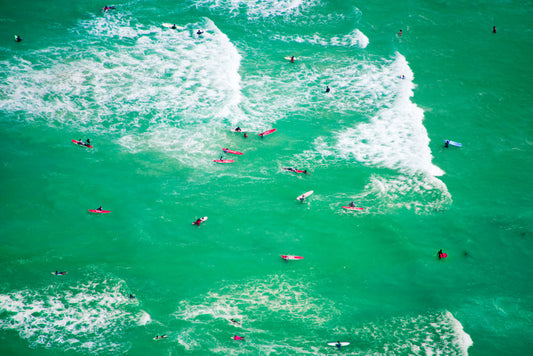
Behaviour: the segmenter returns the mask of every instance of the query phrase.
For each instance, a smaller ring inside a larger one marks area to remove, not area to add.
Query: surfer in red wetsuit
[[[496,28],[497,27],[493,26],[493,33],[497,33]]]
[[[293,56],[291,56],[290,62],[293,63],[295,62],[295,57]]]
[[[196,226],[200,226],[201,222],[202,224],[202,220],[203,219],[199,218],[192,224],[198,225]]]
[[[441,248],[438,253],[439,260],[440,259],[445,258],[446,256],[443,252]]]

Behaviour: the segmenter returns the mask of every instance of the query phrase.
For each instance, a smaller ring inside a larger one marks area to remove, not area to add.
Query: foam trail
[[[218,0],[214,1],[210,0],[201,0],[195,2],[195,7],[209,8],[213,10],[224,10],[235,16],[239,15],[241,9],[245,8],[248,18],[253,19],[286,16],[296,16],[301,15],[301,11],[307,8],[314,6],[319,2],[315,1],[291,0]]]
[[[358,47],[363,49],[367,47],[369,43],[369,39],[362,32],[356,29],[350,33],[346,35],[339,37],[336,36],[329,39],[323,37],[318,34],[311,36],[299,36],[301,35],[292,36],[280,35],[277,34],[271,37],[284,42],[291,42],[304,43],[315,44],[320,45],[325,47],[330,46]]]

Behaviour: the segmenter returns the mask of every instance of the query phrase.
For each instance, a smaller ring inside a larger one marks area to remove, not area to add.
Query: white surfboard
[[[327,345],[332,346],[337,346],[337,342],[331,342],[327,343]],[[349,342],[340,342],[341,346],[346,346],[350,344]]]
[[[185,28],[183,27],[175,25],[177,24],[167,23],[163,23],[162,26],[172,29],[177,29],[182,30]]]
[[[304,199],[313,194],[313,191],[309,191],[297,197],[296,200],[302,201]]]

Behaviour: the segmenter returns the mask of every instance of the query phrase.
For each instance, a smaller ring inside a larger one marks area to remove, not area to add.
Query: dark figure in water
[[[496,28],[497,27],[493,26],[493,33],[497,33]]]
[[[131,294],[129,294],[129,299],[136,299],[134,298],[136,297]]]
[[[444,144],[444,147],[447,148],[449,147],[449,140],[446,140]]]
[[[203,31],[199,30],[195,33],[198,35],[204,34],[203,33]]]
[[[244,133],[244,138],[247,138],[248,137],[247,133]]]
[[[399,36],[402,36],[403,33],[401,29],[399,31]]]
[[[338,348],[336,349],[340,349],[342,345],[339,340],[335,346]]]
[[[104,6],[103,11],[106,12],[106,11],[116,9],[115,6]]]
[[[441,248],[438,253],[439,260],[440,259],[441,259],[445,257],[443,252]]]
[[[17,42],[21,42],[22,40],[22,39],[19,35],[15,35],[15,41]]]
[[[87,139],[86,141],[86,145],[90,145],[91,143],[90,144],[90,139]]]
[[[325,92],[328,93],[330,92],[330,88],[331,87],[327,86]]]
[[[295,57],[293,56],[291,56],[290,61],[292,63],[296,62],[295,61]]]

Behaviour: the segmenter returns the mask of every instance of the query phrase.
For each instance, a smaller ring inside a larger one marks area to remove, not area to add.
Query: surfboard
[[[112,211],[106,210],[91,209],[87,210],[91,213],[101,213],[99,214],[105,213],[109,213]]]
[[[200,218],[201,222],[200,223],[206,222],[205,221],[209,218],[207,216]],[[191,224],[196,225],[196,221]]]
[[[336,346],[337,344],[337,342],[330,342],[328,343],[327,344],[327,345],[332,346]],[[341,346],[346,346],[350,344],[349,342],[340,342]]]
[[[89,144],[84,143],[80,141],[73,139],[72,142],[80,146],[88,147],[89,148],[93,148],[93,146]]]
[[[223,160],[225,159],[221,160],[220,159],[218,160],[214,160],[214,162],[219,163],[233,163],[236,161],[232,160]]]
[[[183,27],[175,25],[177,24],[167,23],[162,23],[162,26],[170,29],[178,29],[182,30],[185,28]]]
[[[350,210],[364,210],[364,208],[360,207],[343,206],[342,206],[343,209]]]
[[[306,198],[312,194],[313,194],[313,191],[309,191],[297,197],[296,200],[300,200],[301,202],[302,198]]]
[[[282,255],[281,258],[285,260],[300,260],[304,258],[305,257],[300,256],[286,255]]]
[[[264,136],[268,135],[276,131],[278,129],[271,129],[269,130],[268,130],[259,134],[259,136],[263,137]]]
[[[285,57],[283,58],[290,61],[291,60],[291,56],[287,56]],[[295,62],[296,60],[300,60],[299,59],[298,57],[294,57]]]
[[[303,170],[300,170],[291,168],[283,167],[284,170],[287,170],[291,172],[298,173],[302,173],[306,174],[309,173]]]
[[[243,155],[243,153],[241,152],[236,151],[225,148],[221,149],[224,151],[222,152],[229,153],[237,155]]]
[[[444,140],[445,144],[447,141],[449,145],[457,147],[462,147],[462,144],[461,143],[449,140]]]

